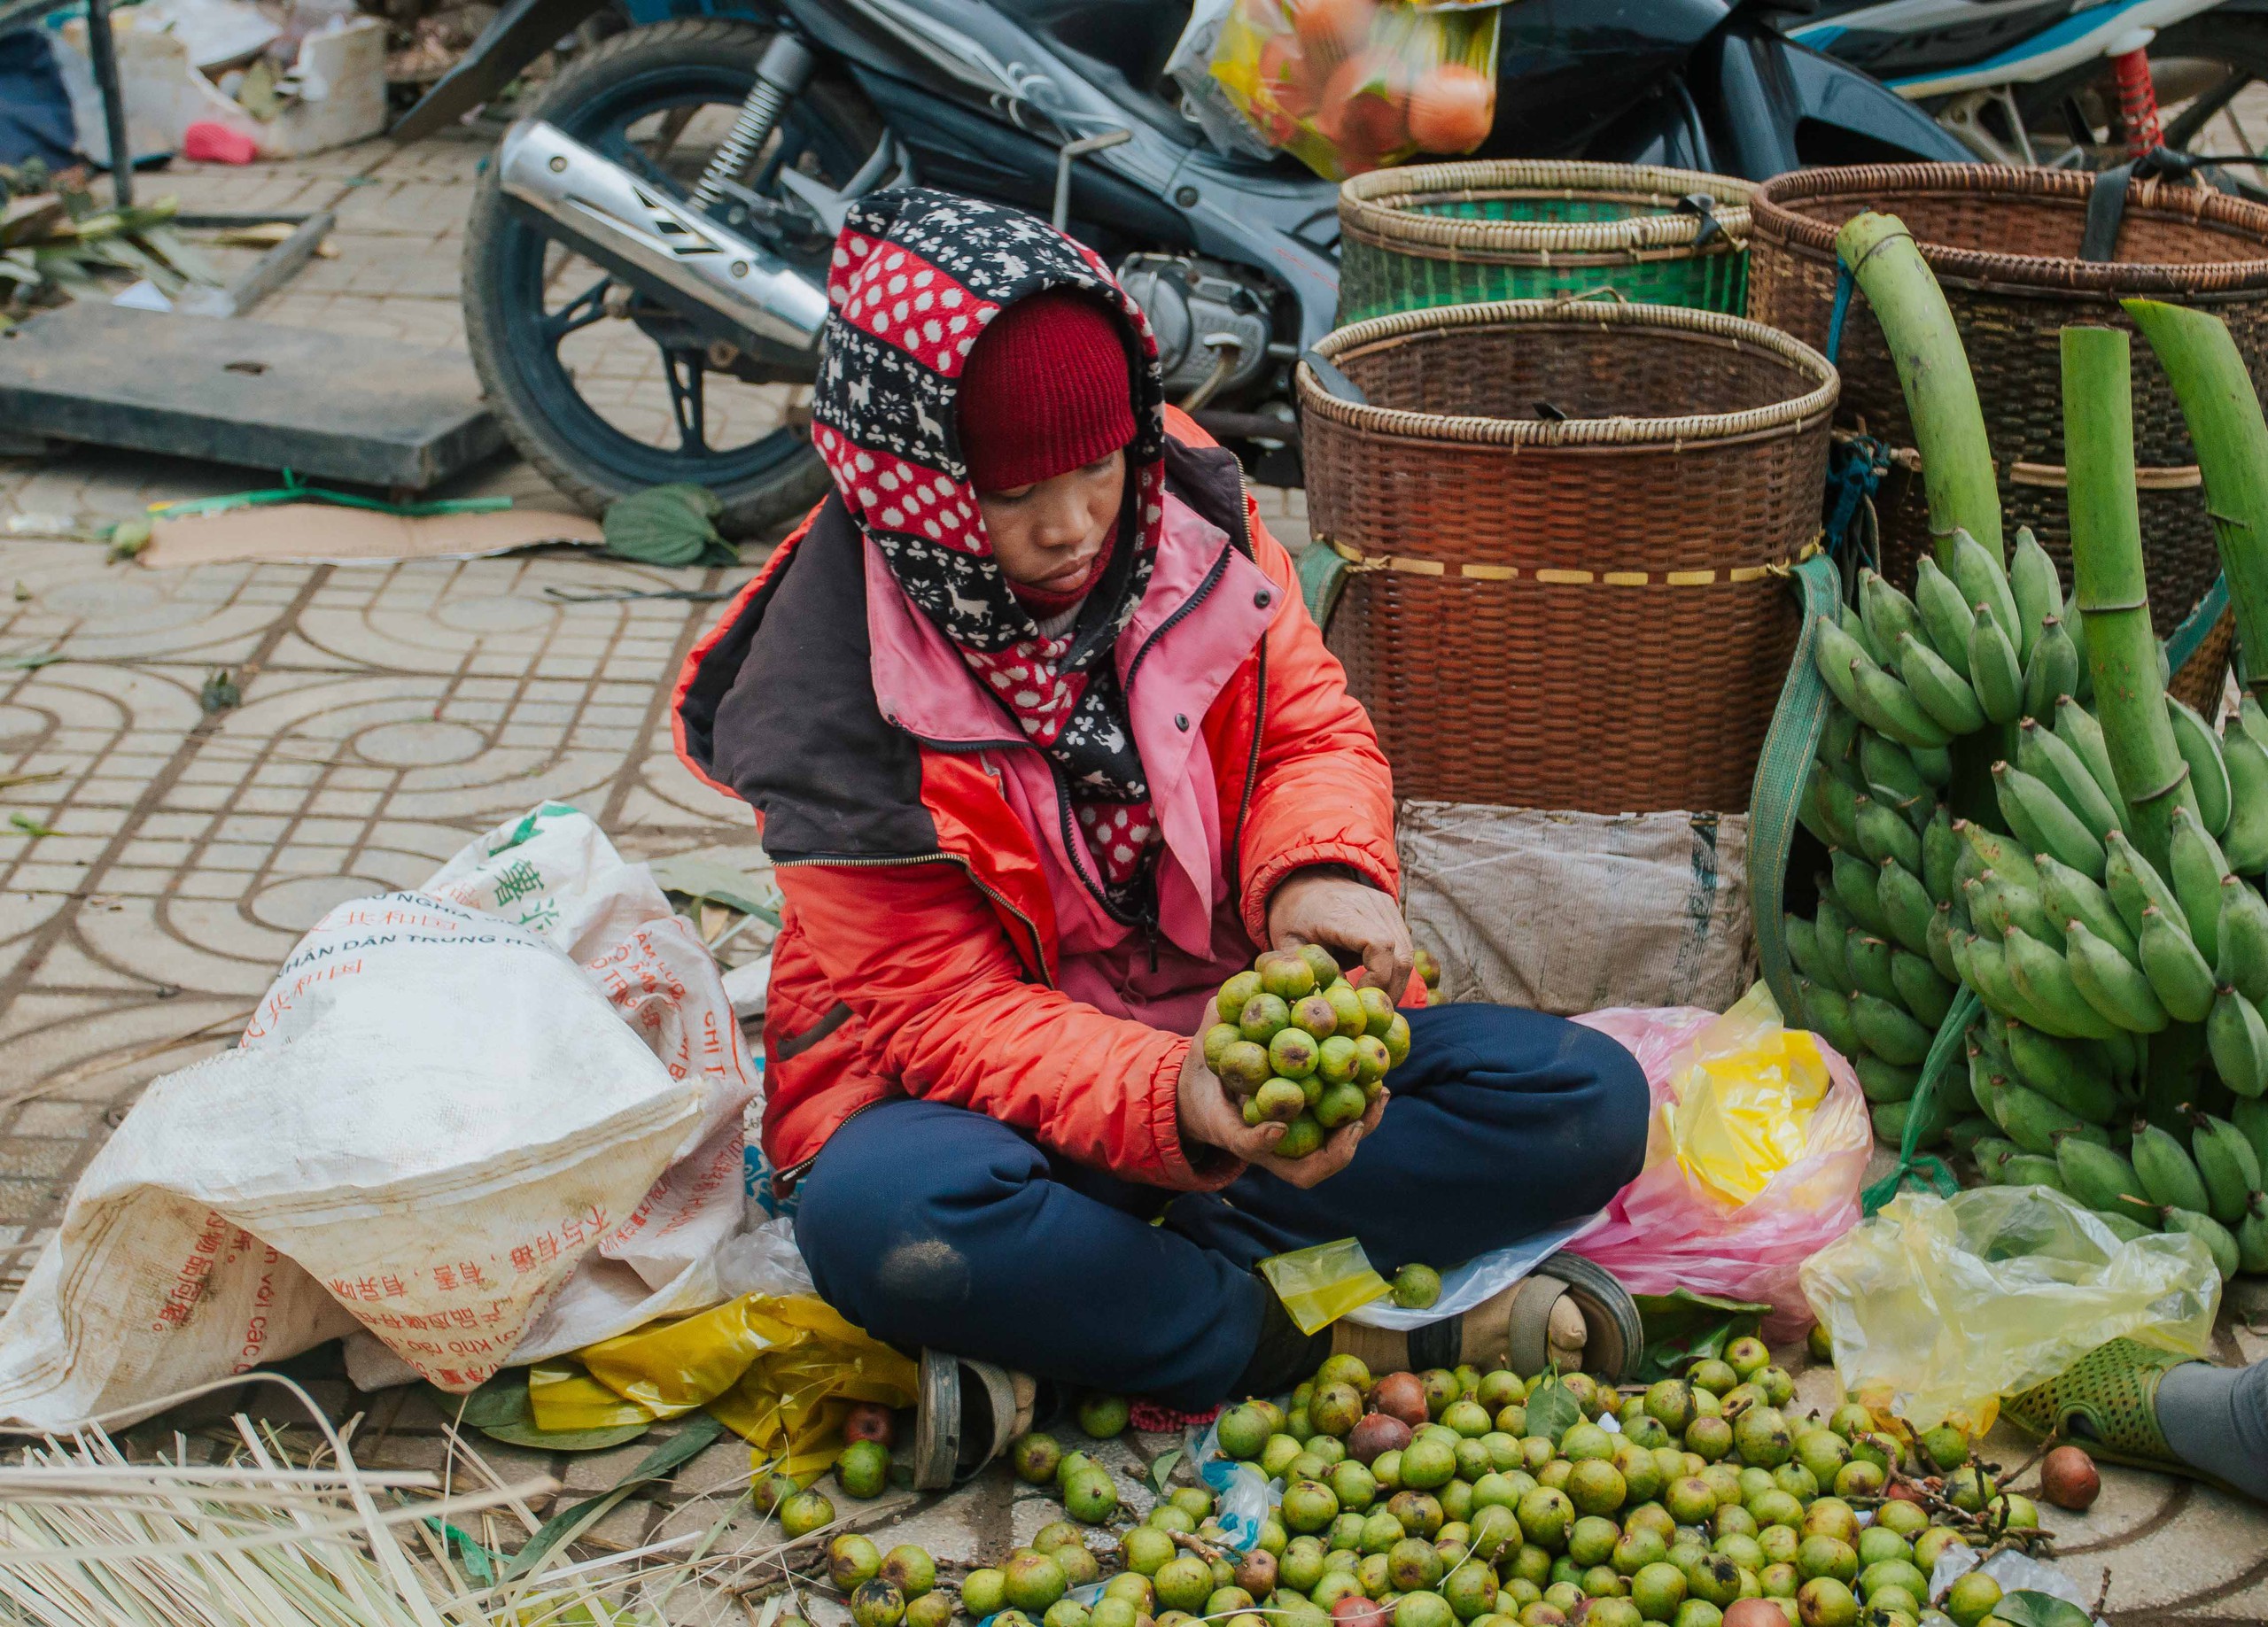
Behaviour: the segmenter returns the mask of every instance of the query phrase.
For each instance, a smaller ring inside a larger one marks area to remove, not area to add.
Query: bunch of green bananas
[[[1940,1077],[1919,1142],[1974,1152],[1986,1180],[2056,1186],[2126,1227],[2179,1227],[2203,1234],[2227,1270],[2268,1271],[2268,1198],[2259,1196],[2268,1144],[2268,904],[2256,880],[2268,868],[2268,717],[2249,696],[2224,736],[2183,702],[2168,699],[2170,721],[2199,810],[2178,810],[2163,872],[2123,834],[2130,817],[2091,701],[2084,625],[2045,549],[2024,530],[2005,571],[1992,552],[1956,531],[1944,565],[1923,558],[1911,598],[1874,571],[1861,572],[1857,603],[1814,626],[1815,661],[1834,697],[1799,816],[1830,854],[1814,919],[1788,917],[1784,932],[1808,1026],[1853,1061],[1882,1139],[1897,1145],[1907,1133],[1924,1057],[1963,985],[1987,1008],[1969,1035],[1968,1064]]]

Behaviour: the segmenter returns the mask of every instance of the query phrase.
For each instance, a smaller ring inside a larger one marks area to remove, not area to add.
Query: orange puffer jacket
[[[1117,652],[1133,728],[1153,783],[1169,851],[1161,856],[1162,918],[1115,928],[1083,898],[1063,804],[1040,759],[957,658],[920,647],[930,633],[835,496],[781,546],[687,659],[675,697],[678,750],[695,774],[752,803],[785,899],[766,1010],[765,1150],[787,1186],[847,1117],[900,1094],[965,1106],[1026,1130],[1045,1147],[1133,1181],[1191,1190],[1225,1184],[1240,1166],[1214,1148],[1184,1146],[1178,1133],[1177,1076],[1209,994],[1264,942],[1266,903],[1278,881],[1305,865],[1342,865],[1387,892],[1398,891],[1390,774],[1371,725],[1301,603],[1291,558],[1260,523],[1234,461],[1180,413],[1168,409],[1168,530],[1149,589]]]

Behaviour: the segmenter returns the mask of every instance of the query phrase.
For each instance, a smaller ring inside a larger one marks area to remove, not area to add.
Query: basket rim
[[[1666,207],[1688,193],[1703,192],[1729,205],[1717,219],[1728,242],[1709,252],[1736,250],[1748,236],[1753,182],[1704,172],[1591,161],[1480,160],[1386,168],[1350,178],[1341,184],[1338,209],[1342,229],[1371,245],[1501,253],[1575,253],[1690,246],[1702,226],[1698,216],[1667,213],[1615,221],[1573,222],[1490,221],[1420,214],[1406,200],[1463,192],[1514,190],[1659,200]]]
[[[2021,287],[2053,293],[2210,293],[2268,286],[2268,206],[2200,188],[2137,179],[2130,188],[2126,209],[2249,234],[2259,241],[2261,254],[2254,259],[2202,262],[2088,262],[2068,257],[2008,253],[1962,248],[1915,237],[1924,260],[1941,279]],[[1915,165],[1855,166],[1789,172],[1760,185],[1751,205],[1751,236],[1783,243],[1798,253],[1834,261],[1837,226],[1789,206],[1849,194],[1854,213],[1881,193],[1981,194],[2085,205],[2093,178],[2072,172],[1991,165]]]
[[[1673,445],[1678,449],[1795,430],[1831,414],[1839,397],[1839,374],[1822,354],[1789,334],[1737,317],[1695,308],[1562,298],[1444,306],[1397,313],[1348,325],[1316,342],[1315,352],[1328,360],[1374,344],[1477,328],[1531,327],[1544,330],[1592,326],[1623,327],[1731,342],[1774,355],[1814,382],[1806,392],[1763,407],[1737,412],[1655,417],[1572,418],[1555,422],[1440,414],[1347,402],[1324,391],[1304,360],[1294,368],[1301,407],[1352,430],[1444,443],[1499,446],[1565,448]]]

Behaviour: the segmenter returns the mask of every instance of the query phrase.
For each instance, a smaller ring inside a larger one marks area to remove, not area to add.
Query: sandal
[[[914,1488],[922,1491],[944,1489],[972,1476],[1031,1427],[1037,1395],[1036,1380],[997,1365],[924,1348],[921,1353],[912,1458]]]
[[[2002,1401],[2001,1415],[2029,1436],[2041,1440],[2052,1436],[2079,1445],[2098,1460],[2194,1479],[2235,1495],[2242,1495],[2217,1476],[2191,1466],[2173,1453],[2157,1422],[2154,1398],[2165,1372],[2197,1360],[2120,1337],[2094,1348],[2054,1377]]]
[[[1581,1370],[1617,1383],[1638,1368],[1645,1344],[1637,1309],[1629,1294],[1610,1273],[1584,1257],[1561,1251],[1544,1259],[1526,1277],[1458,1316],[1448,1317],[1403,1334],[1342,1320],[1332,1326],[1332,1351],[1358,1356],[1375,1374],[1470,1364],[1483,1369],[1504,1366],[1526,1376],[1550,1370]]]

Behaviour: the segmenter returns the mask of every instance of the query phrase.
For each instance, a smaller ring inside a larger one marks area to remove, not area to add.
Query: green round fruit
[[[1720,1359],[1709,1358],[1697,1363],[1689,1370],[1688,1378],[1697,1389],[1705,1390],[1720,1397],[1741,1382],[1739,1376],[1728,1363]]]
[[[806,1491],[786,1498],[778,1505],[776,1512],[783,1533],[791,1539],[801,1538],[831,1524],[836,1517],[834,1504],[820,1493]]]
[[[1697,1417],[1685,1432],[1684,1442],[1687,1450],[1699,1455],[1707,1462],[1715,1463],[1725,1458],[1734,1449],[1733,1428],[1721,1417]]]
[[[1355,991],[1364,1014],[1366,1033],[1383,1039],[1385,1031],[1396,1012],[1387,993],[1372,985],[1365,984]]]
[[[1047,1553],[1027,1552],[1014,1556],[1004,1569],[1004,1592],[1007,1604],[1028,1614],[1040,1615],[1067,1593],[1068,1584],[1062,1567]]]
[[[1255,971],[1239,972],[1223,983],[1216,1001],[1216,1010],[1223,1023],[1234,1023],[1239,1021],[1244,1007],[1256,996],[1263,992],[1262,978]]]
[[[878,1575],[898,1589],[909,1603],[930,1593],[936,1588],[936,1574],[935,1560],[928,1552],[916,1545],[902,1544],[893,1547],[883,1556]]]
[[[1328,1483],[1342,1511],[1358,1513],[1368,1508],[1378,1496],[1377,1482],[1368,1468],[1350,1459],[1333,1466],[1329,1473]]]
[[[1105,1523],[1114,1516],[1121,1505],[1117,1489],[1109,1473],[1097,1466],[1078,1471],[1064,1486],[1061,1493],[1066,1511],[1075,1519],[1090,1525]]]
[[[1299,1028],[1289,1026],[1276,1033],[1268,1043],[1271,1066],[1279,1077],[1302,1081],[1316,1073],[1319,1060],[1319,1047],[1316,1038]]]
[[[1394,1302],[1398,1307],[1405,1309],[1426,1309],[1439,1299],[1441,1285],[1440,1274],[1426,1265],[1412,1262],[1402,1267],[1393,1280],[1391,1287]]]
[[[1228,1048],[1241,1042],[1243,1038],[1240,1027],[1232,1022],[1218,1022],[1207,1029],[1202,1042],[1202,1055],[1207,1066],[1217,1074]]]
[[[862,1583],[852,1592],[850,1600],[850,1615],[857,1627],[897,1627],[905,1613],[905,1600],[897,1588],[876,1577]]]
[[[1401,1452],[1398,1472],[1402,1485],[1418,1491],[1430,1491],[1447,1484],[1456,1474],[1455,1449],[1437,1437],[1416,1437]]]
[[[1860,1528],[1855,1510],[1839,1497],[1823,1497],[1814,1501],[1806,1511],[1800,1530],[1806,1537],[1817,1535],[1832,1538],[1854,1546]]]
[[[2016,1493],[2005,1493],[1992,1499],[1984,1511],[1986,1517],[2011,1529],[2038,1529],[2039,1521],[2037,1505],[2030,1499]]]
[[[1586,1515],[1606,1515],[1621,1509],[1628,1493],[1624,1476],[1611,1463],[1595,1459],[1578,1462],[1570,1476],[1565,1492],[1576,1508]]]
[[[1646,1412],[1674,1435],[1682,1436],[1696,1417],[1692,1387],[1683,1379],[1671,1378],[1658,1381],[1647,1391],[1644,1399]]]
[[[1406,1018],[1396,1011],[1380,1036],[1384,1043],[1391,1066],[1399,1066],[1408,1055],[1411,1042],[1410,1027]]]
[[[951,1595],[943,1591],[933,1591],[907,1601],[903,1620],[904,1627],[949,1627],[957,1611],[957,1602]]]
[[[1808,1427],[1797,1434],[1794,1445],[1794,1460],[1807,1469],[1820,1484],[1830,1484],[1834,1476],[1849,1459],[1849,1447],[1845,1438],[1828,1429]]]
[[[1747,1408],[1734,1425],[1734,1446],[1749,1465],[1771,1470],[1790,1460],[1793,1452],[1793,1438],[1784,1418],[1776,1408],[1766,1405]]]
[[[1224,1409],[1216,1422],[1218,1444],[1224,1455],[1238,1460],[1251,1461],[1260,1458],[1270,1438],[1270,1417],[1259,1408],[1249,1403]]]
[[[1910,1541],[1895,1531],[1882,1525],[1878,1517],[1876,1522],[1860,1532],[1856,1549],[1862,1568],[1891,1561],[1910,1561],[1912,1551]]]
[[[1253,1608],[1255,1601],[1249,1591],[1232,1584],[1216,1587],[1208,1597],[1200,1615],[1211,1620],[1221,1620],[1232,1617]]]
[[[1554,1553],[1562,1547],[1576,1514],[1571,1500],[1565,1493],[1543,1484],[1523,1496],[1515,1512],[1521,1530],[1529,1541]]]
[[[1715,1493],[1708,1484],[1697,1476],[1682,1476],[1670,1484],[1664,1494],[1665,1507],[1678,1525],[1698,1525],[1713,1515],[1719,1503]]]
[[[1420,1591],[1404,1593],[1394,1605],[1393,1627],[1456,1627],[1457,1618],[1446,1599],[1437,1592]]]
[[[1441,1556],[1432,1544],[1418,1538],[1405,1538],[1393,1546],[1386,1553],[1386,1583],[1394,1592],[1404,1593],[1433,1588],[1440,1582],[1444,1569]]]
[[[1072,1599],[1064,1598],[1050,1607],[1043,1615],[1041,1627],[1091,1627],[1091,1613],[1087,1607]]]
[[[1137,1627],[1141,1614],[1133,1604],[1124,1600],[1106,1595],[1096,1601],[1088,1613],[1087,1627]]]
[[[1919,1504],[1900,1500],[1887,1500],[1876,1509],[1876,1527],[1891,1531],[1907,1539],[1909,1546],[1929,1525],[1929,1515]]]
[[[1685,1569],[1690,1595],[1707,1601],[1720,1609],[1740,1597],[1741,1584],[1740,1568],[1730,1557],[1720,1553],[1709,1553],[1699,1556]]]
[[[1979,1571],[1971,1571],[1953,1583],[1945,1597],[1944,1609],[1960,1627],[1975,1627],[1993,1610],[2004,1595],[1999,1582]]]
[[[1745,1507],[1759,1528],[1771,1525],[1791,1526],[1798,1524],[1802,1517],[1803,1505],[1796,1496],[1775,1486],[1752,1499]]]
[[[1722,1358],[1741,1380],[1748,1380],[1770,1364],[1770,1352],[1760,1339],[1750,1336],[1734,1340],[1726,1348]]]
[[[1856,1459],[1837,1471],[1833,1484],[1835,1494],[1846,1499],[1880,1496],[1887,1482],[1887,1476],[1881,1466],[1863,1459]]]
[[[1319,1122],[1309,1113],[1303,1112],[1288,1123],[1285,1132],[1276,1143],[1274,1155],[1284,1158],[1295,1159],[1309,1156],[1322,1145],[1325,1133]]]
[[[1796,1562],[1798,1570],[1806,1581],[1825,1577],[1846,1584],[1856,1578],[1860,1568],[1858,1555],[1852,1545],[1832,1537],[1815,1535],[1805,1538],[1799,1547]]]
[[[836,1481],[847,1496],[864,1500],[880,1496],[886,1488],[889,1464],[889,1450],[872,1439],[851,1442],[844,1447],[835,1464]]]
[[[1384,1041],[1377,1035],[1365,1034],[1354,1039],[1357,1082],[1367,1088],[1380,1082],[1393,1065],[1393,1058]]]
[[[1337,960],[1330,949],[1322,945],[1311,942],[1299,946],[1295,951],[1308,965],[1313,975],[1315,985],[1318,989],[1326,989],[1335,982],[1342,981]]]
[[[1499,1584],[1494,1572],[1485,1564],[1464,1564],[1449,1573],[1438,1589],[1457,1619],[1469,1623],[1494,1612],[1499,1597]]]
[[[1287,1530],[1295,1532],[1316,1532],[1331,1524],[1340,1513],[1337,1499],[1328,1485],[1314,1480],[1300,1480],[1286,1488],[1282,1499],[1279,1516]]]
[[[979,1621],[1001,1610],[1006,1606],[1005,1575],[1001,1570],[992,1568],[981,1568],[970,1571],[963,1579],[959,1591],[960,1606],[964,1613]]]
[[[1647,1565],[1631,1577],[1629,1596],[1645,1620],[1658,1623],[1669,1623],[1688,1595],[1688,1581],[1682,1570],[1665,1561]]]
[[[1635,1602],[1627,1597],[1594,1599],[1586,1610],[1585,1627],[1640,1627],[1644,1619]]]
[[[1328,1085],[1348,1084],[1359,1087],[1357,1056],[1355,1041],[1343,1034],[1333,1034],[1321,1040],[1318,1050],[1317,1073]]]
[[[1723,1614],[1718,1606],[1706,1600],[1689,1598],[1672,1619],[1672,1627],[1721,1627]]]
[[[1264,992],[1254,996],[1244,1006],[1237,1020],[1243,1037],[1246,1041],[1262,1046],[1268,1045],[1290,1025],[1289,1007],[1285,1001],[1274,994]]]
[[[1369,1109],[1370,1098],[1360,1085],[1350,1081],[1326,1083],[1313,1104],[1312,1112],[1317,1123],[1327,1132],[1360,1119]]]
[[[1239,1097],[1251,1097],[1266,1085],[1273,1075],[1268,1050],[1262,1044],[1242,1039],[1224,1048],[1220,1062],[1213,1069],[1227,1090]]]
[[[1128,1401],[1122,1396],[1099,1392],[1089,1396],[1077,1410],[1077,1422],[1082,1430],[1091,1437],[1098,1439],[1115,1438],[1124,1432],[1130,1419]]]
[[[844,1533],[832,1539],[826,1549],[828,1578],[838,1590],[847,1593],[880,1573],[883,1556],[873,1540],[858,1533]]]
[[[1432,1540],[1437,1537],[1445,1522],[1445,1512],[1438,1499],[1427,1492],[1406,1489],[1395,1493],[1387,1505],[1387,1510],[1401,1524],[1408,1534]]]
[[[1316,971],[1295,949],[1265,952],[1254,962],[1254,969],[1259,972],[1263,988],[1270,995],[1288,1002],[1303,998],[1316,988]]]
[[[1146,1525],[1129,1530],[1122,1538],[1120,1558],[1125,1571],[1151,1577],[1179,1551],[1168,1532]]]
[[[1863,1600],[1872,1605],[1878,1591],[1886,1588],[1903,1588],[1918,1600],[1929,1597],[1928,1579],[1908,1560],[1894,1559],[1866,1566],[1858,1576],[1855,1589]]]
[[[1181,1554],[1159,1569],[1153,1577],[1158,1601],[1168,1608],[1194,1613],[1201,1610],[1216,1586],[1210,1566],[1193,1554]]]
[[[1034,1431],[1013,1442],[1010,1450],[1011,1461],[1017,1476],[1029,1484],[1041,1485],[1052,1484],[1065,1454],[1059,1442],[1051,1435]]]
[[[1318,991],[1304,996],[1292,1005],[1292,1019],[1293,1027],[1319,1042],[1334,1036],[1337,1027],[1336,1015],[1330,1002]]]
[[[1860,1614],[1858,1602],[1845,1582],[1828,1577],[1819,1577],[1806,1582],[1797,1592],[1797,1603],[1800,1627],[1855,1627]]]
[[[1148,1526],[1165,1532],[1194,1533],[1199,1522],[1184,1509],[1167,1501],[1153,1507],[1145,1522]]]
[[[1444,1409],[1440,1422],[1461,1438],[1477,1441],[1493,1429],[1493,1416],[1475,1400],[1459,1398]]]

